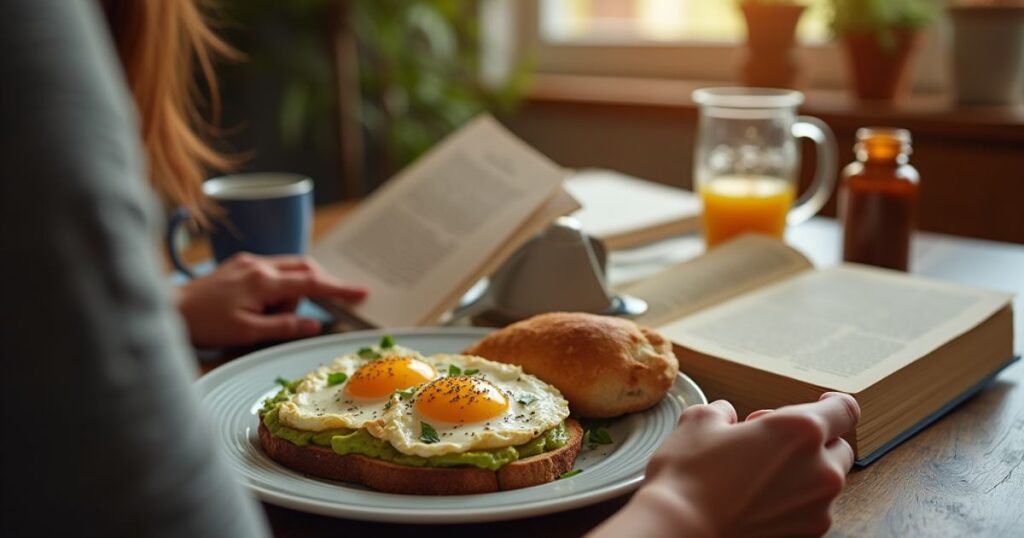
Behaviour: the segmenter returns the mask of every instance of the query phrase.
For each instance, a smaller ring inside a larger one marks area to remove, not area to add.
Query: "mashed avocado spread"
[[[281,438],[300,446],[311,444],[328,447],[338,454],[359,454],[403,465],[418,467],[444,467],[473,466],[486,469],[495,470],[510,462],[560,448],[568,442],[568,435],[563,422],[524,444],[510,447],[428,457],[421,457],[401,453],[385,441],[373,437],[364,429],[340,429],[321,432],[311,432],[294,429],[282,424],[278,418],[278,404],[288,398],[289,390],[286,386],[274,397],[265,401],[260,416],[271,435]]]

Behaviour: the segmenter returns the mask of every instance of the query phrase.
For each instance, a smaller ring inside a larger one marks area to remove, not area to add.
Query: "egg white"
[[[388,403],[390,395],[377,398],[356,398],[345,391],[347,381],[331,386],[327,383],[329,374],[342,372],[350,379],[359,368],[377,359],[360,357],[357,353],[349,353],[335,359],[328,365],[322,365],[302,378],[293,395],[278,407],[278,418],[282,424],[299,430],[317,432],[341,428],[356,429],[365,427],[367,423],[381,418]],[[402,346],[395,346],[385,349],[373,348],[382,358],[395,357],[407,357],[431,363],[418,352]],[[436,366],[434,371],[440,371]]]
[[[415,403],[427,384],[421,385],[411,397],[404,398],[394,394],[379,419],[366,422],[365,426],[370,434],[387,441],[402,454],[426,457],[485,449],[513,446],[525,443],[557,425],[569,416],[568,403],[556,388],[529,374],[525,374],[519,366],[495,362],[475,356],[438,354],[427,358],[442,375],[446,375],[448,366],[454,365],[462,371],[478,370],[474,375],[487,380],[504,393],[510,406],[500,415],[477,423],[449,423],[423,416],[417,411]],[[440,441],[431,443],[421,440],[421,425],[424,421],[436,430]],[[527,404],[525,394],[535,398]]]

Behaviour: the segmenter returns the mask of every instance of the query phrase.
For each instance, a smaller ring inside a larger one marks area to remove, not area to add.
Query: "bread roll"
[[[520,365],[527,372],[558,388],[568,400],[572,413],[586,417],[612,417],[649,408],[658,402],[672,386],[678,373],[678,362],[672,351],[671,343],[656,332],[626,319],[582,313],[557,312],[535,316],[492,333],[470,347],[464,352],[496,361]]]

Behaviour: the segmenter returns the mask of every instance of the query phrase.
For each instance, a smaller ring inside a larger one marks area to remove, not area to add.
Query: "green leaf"
[[[521,393],[517,399],[517,402],[523,405],[529,405],[538,399],[536,396],[528,393]]]
[[[379,347],[382,349],[386,349],[394,347],[395,343],[394,338],[390,335],[383,335],[381,338]]]
[[[420,440],[427,444],[431,444],[436,443],[440,441],[437,431],[430,425],[424,422],[421,422],[421,431]]]
[[[340,384],[346,381],[348,377],[344,372],[334,372],[328,374],[327,380],[328,386],[332,386]]]
[[[392,394],[397,394],[400,398],[405,399],[410,398],[415,392],[415,387],[404,390],[397,390]]]
[[[879,34],[897,29],[913,29],[927,26],[935,20],[940,12],[939,8],[930,0],[832,0],[830,26],[835,35],[860,32],[875,32]]]
[[[379,359],[381,355],[369,347],[364,347],[359,349],[357,353],[361,358],[370,359]]]
[[[275,379],[275,383],[282,387],[282,392],[287,393],[293,393],[298,385],[300,384],[303,378],[291,380],[279,376]]]
[[[464,371],[464,375],[471,376],[476,374],[480,371],[477,369],[468,369]]]
[[[584,435],[583,443],[592,449],[599,445],[605,445],[615,443],[608,430],[608,421],[595,421],[585,430]]]
[[[454,365],[449,365],[448,370],[448,375],[451,376],[457,376],[461,374],[462,373],[461,369],[457,366],[453,364]]]
[[[295,148],[301,140],[303,131],[308,116],[310,105],[310,89],[304,82],[295,80],[289,83],[286,87],[281,98],[279,113],[279,119],[280,137],[283,145],[287,148]]]
[[[577,475],[583,472],[583,470],[581,469],[574,469],[560,475],[559,477],[560,479],[564,479],[572,477]]]

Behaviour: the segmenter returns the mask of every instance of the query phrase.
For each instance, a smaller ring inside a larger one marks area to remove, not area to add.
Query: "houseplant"
[[[850,68],[854,91],[858,98],[869,100],[890,100],[908,91],[912,64],[923,29],[935,20],[936,8],[930,0],[832,0],[831,29],[844,47]]]
[[[975,0],[954,2],[949,8],[953,27],[953,77],[958,102],[966,104],[1010,105],[1024,102],[1024,0]]]
[[[518,100],[526,81],[526,65],[515,66],[509,79],[490,87],[480,83],[481,45],[477,0],[301,0],[226,0],[220,4],[230,42],[247,57],[233,69],[241,97],[259,93],[268,94],[239,115],[237,131],[253,131],[254,118],[264,116],[258,138],[238,141],[243,149],[254,148],[253,155],[260,165],[305,171],[311,160],[360,161],[338,163],[336,175],[345,180],[345,187],[336,189],[346,196],[362,196],[426,150],[447,133],[481,111],[507,112]],[[303,157],[276,161],[265,158],[270,151]],[[329,190],[317,186],[318,194]]]
[[[747,54],[742,70],[742,81],[746,86],[793,88],[798,72],[797,65],[792,56],[797,23],[807,6],[791,0],[739,0],[739,6],[743,14],[747,29]]]
[[[481,80],[482,46],[480,36],[479,1],[451,0],[349,0],[353,29],[359,45],[359,82],[362,99],[361,118],[368,137],[368,173],[380,183],[424,152],[451,131],[482,111],[507,112],[517,103],[525,88],[527,71],[524,65],[515,66],[510,76],[498,85],[485,85]]]

